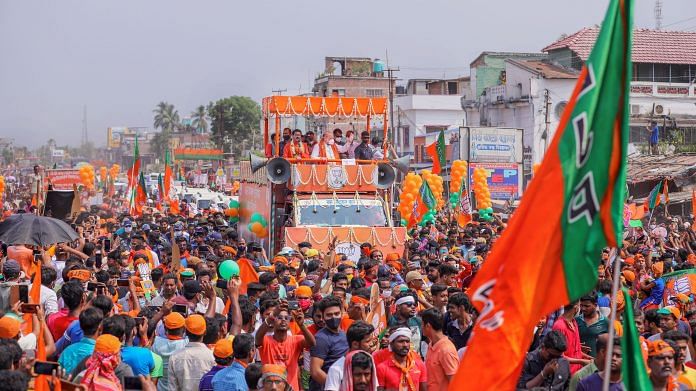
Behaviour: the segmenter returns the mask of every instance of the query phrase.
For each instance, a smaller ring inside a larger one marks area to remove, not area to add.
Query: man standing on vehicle
[[[300,129],[295,129],[292,134],[292,140],[285,144],[283,152],[283,156],[287,159],[291,159],[292,158],[297,159],[308,158],[309,156],[308,148],[304,142],[302,142],[302,133]]]
[[[361,144],[356,147],[354,152],[355,156],[355,159],[360,160],[373,160],[373,153],[372,149],[370,145],[370,135],[369,131],[363,131],[361,134]]]

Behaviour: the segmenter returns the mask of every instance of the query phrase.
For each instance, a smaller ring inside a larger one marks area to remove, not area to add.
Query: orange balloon
[[[250,227],[252,232],[258,234],[263,227],[260,222],[253,222],[255,223],[251,223],[251,227]]]

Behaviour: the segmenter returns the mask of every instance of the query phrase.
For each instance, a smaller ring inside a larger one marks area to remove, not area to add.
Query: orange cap
[[[20,323],[18,320],[8,316],[3,316],[5,317],[0,318],[0,338],[15,338],[19,334],[20,330]]]
[[[121,347],[121,343],[119,339],[112,335],[108,334],[102,334],[96,339],[95,344],[95,352],[114,354],[118,352]]]
[[[196,335],[201,335],[205,334],[206,330],[206,325],[205,318],[197,313],[186,318],[185,323],[186,330],[190,333]]]
[[[288,259],[287,258],[283,256],[278,255],[273,258],[272,263],[274,264],[279,262],[285,265],[289,264],[288,263]]]
[[[233,353],[233,345],[231,340],[226,338],[218,340],[215,344],[213,351],[214,356],[220,358],[226,358],[230,357]]]
[[[177,329],[185,326],[185,318],[178,312],[172,312],[166,316],[165,316],[164,320],[164,324],[167,329]]]
[[[658,340],[654,341],[647,341],[648,345],[648,357],[657,356],[666,353],[670,353],[675,354],[674,350],[669,344],[662,340]]]
[[[388,253],[386,257],[386,261],[398,261],[400,258],[399,254],[397,253]]]
[[[308,286],[303,285],[298,287],[295,292],[295,296],[298,297],[311,297],[312,295],[312,291],[310,287]]]

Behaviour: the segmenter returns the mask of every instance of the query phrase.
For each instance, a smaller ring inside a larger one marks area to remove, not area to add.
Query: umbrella
[[[20,244],[46,246],[57,243],[68,242],[78,239],[78,235],[70,225],[58,219],[26,213],[21,213],[10,216],[4,221],[0,223],[0,241],[7,244]]]

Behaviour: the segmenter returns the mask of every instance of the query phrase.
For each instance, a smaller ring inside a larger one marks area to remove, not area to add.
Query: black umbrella
[[[26,213],[21,213],[10,216],[4,221],[0,223],[0,241],[9,245],[20,244],[46,246],[58,243],[71,242],[79,237],[73,228],[68,224],[58,219]]]

